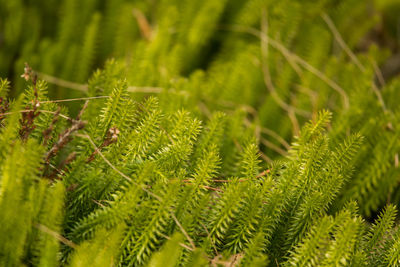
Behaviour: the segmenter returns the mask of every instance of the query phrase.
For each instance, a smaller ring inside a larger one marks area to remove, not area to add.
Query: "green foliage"
[[[400,83],[394,63],[400,43],[395,38],[395,12],[400,6],[394,1],[327,0],[323,1],[284,0],[222,0],[90,1],[68,0],[0,1],[0,75],[8,79],[0,79],[0,266],[400,266],[400,232],[397,207],[400,202],[400,110],[398,105]]]
[[[183,240],[182,235],[176,234],[172,236],[171,240],[167,241],[163,248],[161,248],[159,252],[155,253],[153,257],[151,259],[148,265],[150,267],[159,267],[168,266],[172,267],[177,265],[178,263],[180,253],[183,248],[178,244]]]
[[[119,242],[121,238],[120,236],[123,231],[123,226],[119,225],[112,230],[101,229],[97,232],[95,237],[91,240],[83,242],[79,246],[71,257],[71,261],[70,266],[81,267],[90,265],[101,266],[112,266],[116,264],[116,255],[118,254]]]

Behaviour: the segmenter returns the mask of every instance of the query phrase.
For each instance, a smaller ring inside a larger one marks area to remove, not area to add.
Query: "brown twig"
[[[212,182],[221,183],[231,182],[235,180],[222,179],[216,178],[217,179],[213,179]],[[268,169],[258,174],[255,178],[258,179],[264,176],[268,173],[270,173],[270,170]],[[242,179],[238,179],[237,181],[239,182],[243,182],[248,181],[253,179],[251,178],[246,178]],[[193,181],[193,179],[184,179],[183,182],[188,183],[192,183]],[[211,190],[213,190],[212,188]]]
[[[68,165],[76,159],[76,152],[73,152],[69,154],[66,159],[61,162],[58,167],[56,167],[52,166],[49,162],[49,166],[53,167],[53,172],[46,177],[52,180],[55,179],[56,179],[58,175],[65,175],[67,171],[67,170],[66,166]]]
[[[64,244],[72,248],[76,249],[78,246],[74,243],[58,233],[50,229],[46,226],[42,224],[35,224],[34,226],[41,231],[48,234],[52,236],[59,241]]]
[[[335,39],[345,52],[359,69],[363,72],[365,71],[365,68],[361,63],[356,56],[347,45],[331,19],[330,18],[325,12],[321,16],[322,18],[329,28],[334,36]]]
[[[87,93],[88,91],[88,85],[86,84],[81,84],[65,80],[62,79],[51,75],[40,72],[36,72],[39,76],[41,78],[52,84],[62,87],[71,89]],[[165,89],[161,87],[141,86],[128,86],[127,90],[128,92],[137,93],[160,93]],[[106,97],[99,97],[95,97],[98,98],[107,98]]]
[[[185,236],[187,240],[188,240],[191,245],[193,250],[197,249],[196,248],[196,247],[192,239],[188,234],[179,221],[176,217],[174,213],[171,210],[170,212],[171,216],[177,225],[178,227]]]
[[[203,185],[203,188],[214,191],[219,192],[223,192],[223,190],[219,188],[210,187],[210,186]]]
[[[71,140],[71,135],[75,132],[85,127],[86,123],[86,122],[81,120],[81,117],[83,113],[87,106],[88,103],[87,100],[85,104],[79,113],[76,118],[76,120],[72,120],[72,126],[68,128],[60,135],[58,140],[48,152],[46,153],[45,158],[45,162],[49,162],[50,158],[54,156],[61,149]]]
[[[285,156],[287,155],[287,151],[284,150],[275,144],[270,141],[266,139],[261,137],[260,139],[261,143],[272,150],[273,150],[279,154],[283,156]]]
[[[94,97],[87,97],[77,98],[63,99],[53,100],[41,101],[39,102],[40,104],[45,103],[55,103],[64,102],[81,101],[92,100],[97,99],[101,99],[110,98],[110,96],[96,96]]]
[[[68,88],[83,92],[87,92],[88,90],[88,85],[86,84],[80,84],[69,81],[64,80],[47,74],[39,72],[37,72],[39,76],[40,77],[50,83],[57,85],[61,87]]]
[[[94,160],[99,151],[101,151],[103,148],[108,146],[116,142],[117,142],[119,133],[120,133],[119,129],[116,127],[111,127],[107,132],[106,138],[105,138],[103,142],[98,148],[99,149],[94,150],[91,155],[90,155],[86,161],[88,163]]]
[[[132,13],[135,18],[137,22],[142,36],[145,40],[149,41],[151,38],[151,36],[152,30],[150,25],[144,14],[141,10],[134,8],[132,11]]]
[[[24,109],[26,110],[22,110],[14,112],[10,112],[0,113],[0,116],[3,116],[10,115],[17,112],[20,113],[28,113],[32,111],[32,109]],[[74,119],[67,116],[63,114],[59,113],[58,115],[63,118],[70,122],[72,122]],[[41,110],[37,110],[41,112],[42,113],[46,113],[55,115],[56,113],[57,112],[46,110]]]
[[[289,113],[293,111],[306,117],[309,116],[309,112],[304,110],[299,109],[285,102],[278,94],[272,82],[268,65],[266,61],[268,58],[268,53],[269,39],[267,38],[268,34],[268,24],[266,16],[266,10],[263,13],[261,24],[261,29],[264,34],[260,36],[260,41],[262,58],[261,62],[263,74],[264,82],[270,94],[276,103],[284,110]],[[298,68],[297,65],[293,65],[295,70]],[[292,61],[288,61],[289,63]]]
[[[48,128],[43,131],[43,145],[46,146],[51,137],[51,134],[54,129],[55,125],[58,121],[60,112],[61,111],[61,107],[58,107],[58,108]]]
[[[6,113],[9,109],[9,103],[5,98],[4,100],[1,96],[0,99],[0,124],[5,117],[6,116],[2,114]]]
[[[285,47],[283,44],[276,40],[271,38],[261,31],[254,28],[240,25],[221,25],[220,28],[222,30],[226,30],[245,33],[252,35],[265,41],[268,41],[269,45],[279,51],[288,61],[294,69],[293,62],[297,66],[301,66],[308,71],[313,74],[339,94],[340,94],[343,100],[343,105],[345,109],[349,109],[349,98],[347,94],[344,89],[339,86],[338,84],[328,77],[322,72],[310,64],[302,58]]]
[[[328,26],[329,27],[338,43],[345,52],[359,69],[364,73],[366,72],[366,68],[361,63],[355,55],[347,45],[336,28],[333,22],[327,14],[322,14],[321,16]],[[386,107],[382,96],[380,91],[375,82],[376,81],[372,81],[372,89],[373,91],[376,95],[381,106],[384,111],[386,111]],[[385,83],[382,73],[378,67],[375,61],[372,61],[372,65],[375,73],[378,80],[381,83],[382,87]]]
[[[24,73],[20,76],[22,77],[27,81],[31,80],[33,85],[34,97],[33,101],[32,102],[32,109],[28,106],[27,105],[26,109],[30,109],[30,111],[26,113],[22,113],[22,117],[20,120],[21,128],[19,132],[20,135],[22,140],[27,140],[32,131],[37,127],[34,124],[34,119],[39,116],[40,112],[38,109],[40,105],[40,104],[38,100],[37,81],[37,77],[36,73],[34,73],[30,66],[26,63],[25,62]]]
[[[52,157],[61,149],[71,140],[71,135],[75,132],[83,128],[86,124],[86,122],[82,121],[74,121],[71,127],[68,128],[60,135],[58,140],[53,146],[46,154],[45,159],[46,162],[49,162],[50,158]]]
[[[190,247],[182,243],[179,243],[180,246],[190,251],[194,251],[195,250]],[[161,236],[168,240],[172,239],[168,236],[162,233],[159,233]]]

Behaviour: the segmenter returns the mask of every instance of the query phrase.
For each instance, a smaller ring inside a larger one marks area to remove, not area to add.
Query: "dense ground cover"
[[[354,266],[400,266],[400,230],[397,214],[400,197],[400,112],[398,102],[400,98],[399,22],[400,4],[395,0],[376,1],[210,0],[138,0],[134,1],[66,0],[10,1],[0,0],[0,83],[0,266],[9,266]]]

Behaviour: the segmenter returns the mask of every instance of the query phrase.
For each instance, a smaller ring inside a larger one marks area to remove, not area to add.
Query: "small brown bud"
[[[109,134],[111,135],[111,139],[114,141],[116,141],[120,132],[118,128],[116,127],[111,127],[109,130]]]
[[[29,67],[28,63],[25,63],[24,72],[21,76],[23,78],[27,81],[29,80],[32,74],[32,70],[30,66]]]

